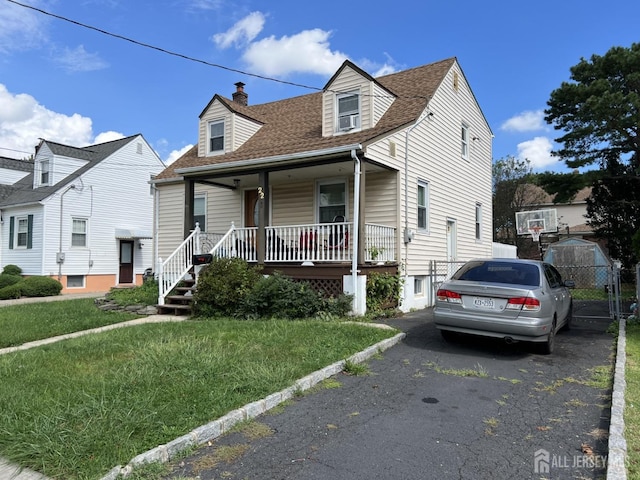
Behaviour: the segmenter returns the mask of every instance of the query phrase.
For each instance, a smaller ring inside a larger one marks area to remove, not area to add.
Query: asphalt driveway
[[[405,479],[581,479],[604,478],[609,424],[610,390],[592,384],[597,372],[612,367],[614,338],[605,332],[610,321],[591,317],[587,311],[575,320],[571,331],[558,334],[555,353],[550,356],[539,355],[534,347],[524,344],[506,345],[500,341],[463,338],[447,344],[433,325],[430,309],[385,322],[408,333],[404,341],[368,362],[370,373],[364,376],[339,375],[333,378],[341,385],[309,392],[280,409],[257,418],[252,428],[229,433],[172,465],[173,473],[165,478],[254,480],[267,479],[329,479],[336,480]]]

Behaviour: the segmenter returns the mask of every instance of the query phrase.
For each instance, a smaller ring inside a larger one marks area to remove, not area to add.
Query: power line
[[[315,87],[256,74],[199,59],[142,42],[89,25],[49,12],[39,8],[21,3],[15,0],[5,0],[9,2],[22,7],[33,10],[48,16],[88,29],[147,48],[152,49],[170,55],[209,66],[261,79],[297,87],[318,91],[322,91],[322,88]]]

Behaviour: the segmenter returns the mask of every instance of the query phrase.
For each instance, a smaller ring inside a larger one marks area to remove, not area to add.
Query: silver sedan
[[[509,343],[517,341],[539,342],[543,353],[549,354],[553,351],[556,332],[564,327],[569,328],[572,317],[572,299],[569,289],[576,285],[572,280],[563,280],[557,269],[552,265],[541,261],[513,259],[475,259],[466,263],[448,280],[441,285],[437,292],[434,313],[435,324],[447,340],[455,332],[502,338]]]

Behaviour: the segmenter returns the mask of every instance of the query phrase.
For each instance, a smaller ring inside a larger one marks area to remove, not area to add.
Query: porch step
[[[164,305],[155,305],[159,314],[190,315],[192,312],[193,294],[195,289],[195,281],[190,279],[182,282],[181,286],[177,287],[173,290],[174,294],[166,297]]]

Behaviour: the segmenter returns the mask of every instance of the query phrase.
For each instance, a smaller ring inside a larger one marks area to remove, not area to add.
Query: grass
[[[0,308],[0,349],[60,335],[122,322],[141,317],[134,314],[122,312],[106,312],[98,310],[95,306],[93,299],[79,299],[8,306]]]
[[[624,434],[627,444],[627,466],[629,478],[640,478],[640,324],[627,324],[626,337],[626,355],[625,378],[626,382],[624,419],[625,425],[625,430]]]
[[[333,322],[303,321],[250,321],[216,320],[143,325],[119,329],[0,356],[0,456],[56,479],[75,480],[100,478],[115,466],[127,464],[134,456],[169,441],[234,409],[291,385],[298,379],[318,369],[349,356],[383,339],[395,335],[394,331]],[[67,311],[77,312],[82,310],[75,307]]]

